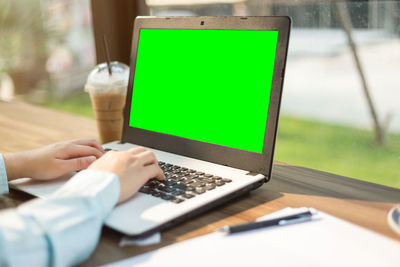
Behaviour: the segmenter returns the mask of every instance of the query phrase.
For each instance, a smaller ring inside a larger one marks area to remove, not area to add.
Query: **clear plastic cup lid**
[[[126,64],[119,62],[115,61],[110,64],[111,65],[112,75],[109,74],[107,63],[102,63],[98,65],[92,70],[88,76],[87,81],[85,87],[85,91],[92,94],[104,94],[109,93],[126,94],[129,78],[129,68]]]

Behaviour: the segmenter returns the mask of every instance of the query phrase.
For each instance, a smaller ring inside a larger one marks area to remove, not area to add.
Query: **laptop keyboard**
[[[160,161],[159,162],[159,166],[163,171],[166,178],[165,180],[161,181],[155,178],[149,180],[139,191],[143,193],[147,194],[167,200],[177,204],[207,192],[231,182],[232,180],[213,175],[179,166],[170,164]]]

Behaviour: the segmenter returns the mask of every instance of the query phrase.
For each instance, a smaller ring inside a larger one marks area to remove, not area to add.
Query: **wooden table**
[[[300,207],[304,206],[313,207],[400,241],[400,236],[395,234],[389,227],[387,223],[387,213],[394,204],[400,202],[400,190],[323,172],[275,162],[274,166],[271,181],[258,189],[233,201],[163,232],[161,244],[144,247],[133,246],[121,248],[117,246],[122,235],[107,228],[103,229],[99,244],[93,255],[83,266],[92,266],[107,263],[143,253],[179,241],[212,232],[216,229],[225,225],[245,222],[286,207]],[[95,124],[94,120],[51,110],[19,102],[5,103],[0,101],[0,152],[10,152],[28,149],[67,139],[83,137],[97,137]],[[10,194],[0,197],[0,208],[13,207],[29,199],[29,195],[11,190]]]

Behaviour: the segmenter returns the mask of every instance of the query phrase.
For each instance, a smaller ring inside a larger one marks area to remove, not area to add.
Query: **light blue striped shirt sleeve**
[[[112,173],[90,170],[86,170],[79,173],[47,199],[36,199],[23,204],[16,209],[10,209],[0,212],[0,266],[74,266],[89,258],[98,243],[102,226],[105,219],[117,202],[119,197],[120,187],[118,176]]]
[[[8,183],[7,174],[6,172],[4,160],[2,155],[0,152],[0,194],[4,194],[9,192]]]

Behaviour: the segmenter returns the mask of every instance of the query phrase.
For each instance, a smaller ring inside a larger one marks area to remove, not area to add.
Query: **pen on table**
[[[262,228],[273,226],[281,226],[288,225],[294,223],[304,222],[312,219],[312,216],[318,213],[314,209],[310,209],[307,211],[290,215],[276,218],[268,220],[259,221],[247,223],[231,226],[225,226],[220,229],[220,231],[225,232],[230,234],[247,231]]]

